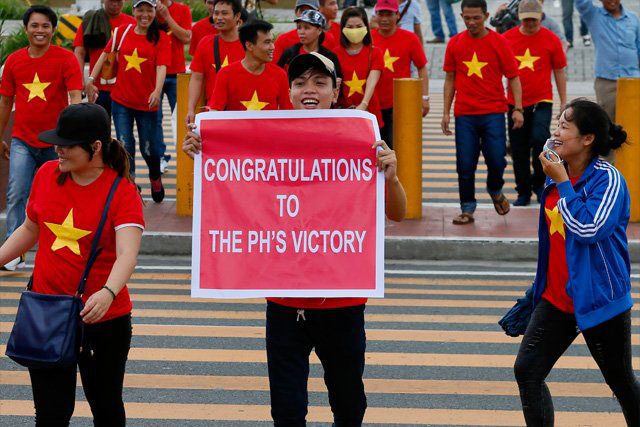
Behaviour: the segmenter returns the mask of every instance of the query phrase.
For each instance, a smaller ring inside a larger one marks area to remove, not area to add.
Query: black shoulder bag
[[[79,314],[83,307],[82,298],[91,267],[103,248],[98,248],[99,242],[113,196],[122,177],[118,176],[112,185],[104,207],[100,221],[93,240],[89,257],[75,295],[53,295],[31,292],[33,275],[30,280],[27,289],[21,295],[14,324],[6,348],[6,355],[20,365],[30,368],[57,368],[69,366],[73,366],[77,363],[82,335],[82,321]]]
[[[214,58],[216,73],[220,72],[221,66],[220,52],[219,41],[219,35],[215,35],[214,38],[213,48]]]

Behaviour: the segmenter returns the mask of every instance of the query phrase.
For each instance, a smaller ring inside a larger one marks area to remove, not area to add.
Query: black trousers
[[[514,369],[520,392],[521,401],[527,426],[554,426],[554,409],[550,393],[545,380],[554,365],[578,335],[575,318],[572,314],[564,313],[543,299],[535,309],[519,350]],[[582,332],[591,353],[602,373],[606,382],[614,393],[620,404],[628,426],[636,427],[640,425],[640,385],[636,378],[632,367],[631,344],[631,315],[629,310],[601,324]]]
[[[94,427],[114,427],[125,426],[126,420],[122,395],[125,366],[130,347],[132,332],[130,314],[115,319],[90,325],[85,325],[82,348],[78,364],[85,395],[90,405],[94,419]],[[36,413],[36,426],[56,427],[68,426],[75,407],[76,383],[76,367],[62,369],[29,369]]]
[[[364,326],[364,305],[332,309],[309,309],[299,310],[274,303],[268,301],[266,319],[266,341],[271,399],[271,413],[276,427],[283,426],[292,427],[305,426],[308,402],[307,384],[309,373],[309,355],[314,348],[324,370],[324,380],[328,390],[330,404],[334,417],[334,427],[361,427],[367,404],[362,378],[364,369],[366,340]]]
[[[538,158],[547,140],[550,136],[550,126],[552,115],[552,103],[540,102],[524,109],[524,123],[522,127],[514,130],[511,115],[513,111],[513,106],[509,106],[508,121],[508,131],[511,147],[517,195],[531,196],[532,191],[537,193],[544,187],[545,177],[541,164]]]
[[[385,141],[390,148],[393,149],[393,107],[388,109],[382,109],[381,112],[382,119],[384,123],[384,126],[380,128],[380,133],[381,139]]]

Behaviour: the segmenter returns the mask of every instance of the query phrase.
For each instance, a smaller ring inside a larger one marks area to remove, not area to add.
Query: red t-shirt
[[[8,97],[15,97],[15,115],[12,136],[21,140],[33,147],[40,148],[52,147],[38,140],[39,133],[56,127],[58,117],[61,112],[68,104],[68,92],[72,90],[83,90],[82,74],[78,62],[73,53],[58,46],[51,45],[45,54],[38,58],[31,58],[28,53],[28,48],[21,49],[11,54],[6,60],[0,86],[0,95]]]
[[[191,63],[190,68],[191,72],[198,72],[204,74],[205,82],[205,99],[211,99],[215,85],[217,72],[216,74],[214,55],[214,43],[215,35],[210,35],[205,37],[201,40]],[[232,42],[227,42],[218,36],[220,53],[221,69],[244,58],[245,52],[239,39]]]
[[[267,63],[263,72],[259,75],[254,75],[245,69],[241,62],[236,62],[222,69],[218,74],[213,95],[208,103],[208,107],[219,111],[272,110],[287,110],[293,108],[290,100],[288,79],[284,71],[272,63]]]
[[[110,18],[109,20],[111,28],[111,35],[113,35],[113,30],[118,27],[123,26],[125,27],[130,24],[136,25],[136,20],[132,16],[122,13],[114,18]],[[104,50],[100,48],[88,49],[89,59],[89,73],[93,71],[94,66],[101,54]],[[75,38],[73,43],[73,47],[84,47],[83,34],[83,28],[81,24],[77,30]],[[101,91],[111,91],[113,84],[100,84],[100,78],[98,78],[94,85]]]
[[[384,63],[382,52],[378,47],[368,46],[364,46],[360,52],[355,55],[351,55],[341,46],[335,49],[342,70],[343,78],[341,86],[341,93],[338,101],[338,105],[343,108],[357,107],[363,100],[366,87],[366,82],[369,72],[373,70],[383,71]],[[375,91],[366,109],[377,117],[379,126],[383,126],[378,97]]]
[[[541,297],[563,312],[574,313],[573,301],[566,292],[566,288],[569,277],[566,254],[566,230],[562,216],[558,209],[557,204],[560,198],[557,188],[553,188],[546,197],[545,204],[545,216],[548,229],[550,244],[550,248],[548,258],[547,281],[546,287]],[[580,179],[579,178],[571,178],[572,186]]]
[[[28,218],[39,226],[40,231],[33,275],[33,291],[48,294],[60,294],[73,295],[76,291],[90,252],[92,241],[99,223],[105,202],[116,173],[113,169],[105,168],[102,174],[91,184],[84,186],[78,185],[69,176],[62,186],[57,184],[56,179],[59,174],[58,161],[51,161],[44,164],[38,171],[34,179],[27,207]],[[144,229],[142,202],[135,185],[122,179],[114,195],[100,241],[102,249],[91,270],[83,297],[84,302],[105,284],[116,259],[116,230],[131,226]],[[101,322],[130,313],[132,306],[126,286],[118,293]]]
[[[159,41],[155,45],[147,40],[146,35],[138,35],[132,27],[125,37],[118,55],[118,64],[117,79],[111,94],[113,100],[129,108],[142,111],[157,111],[158,107],[149,109],[148,98],[155,88],[156,82],[156,67],[163,65],[168,66],[171,61],[170,37],[161,30]],[[119,44],[126,27],[119,27],[117,36],[116,49]],[[112,41],[110,40],[104,51],[108,53],[111,51]]]
[[[334,21],[329,21],[330,27],[328,31],[333,37],[334,39],[336,49],[340,44],[341,29],[339,23]]]
[[[172,34],[171,29],[166,33],[170,36],[171,50],[171,62],[167,69],[167,75],[181,73],[186,71],[184,48],[184,43]],[[168,9],[171,16],[179,26],[186,30],[191,30],[192,24],[192,16],[189,6],[173,1],[172,2]],[[165,22],[162,18],[158,17],[159,22]]]
[[[522,34],[519,27],[515,27],[503,34],[509,45],[519,65],[519,76],[522,87],[523,107],[534,105],[539,102],[552,102],[553,98],[551,78],[552,70],[561,69],[567,66],[566,56],[560,39],[551,31],[543,27],[534,35],[526,35]],[[510,86],[508,93],[508,103],[514,106],[514,99]]]
[[[196,52],[199,42],[204,38],[209,35],[215,35],[219,33],[219,32],[213,25],[211,17],[207,17],[193,24],[192,30],[192,34],[189,49],[189,54],[193,56]]]
[[[300,42],[299,35],[298,37],[297,29],[293,29],[278,36],[275,42],[275,47],[272,63],[277,64],[284,51],[290,47]],[[324,33],[325,37],[322,45],[332,51],[337,46],[337,42],[333,35],[329,32],[325,31]]]
[[[411,62],[418,68],[422,68],[428,63],[422,46],[417,36],[412,32],[397,28],[393,35],[386,37],[382,36],[377,29],[372,31],[373,44],[382,51],[383,55],[384,69],[381,77],[376,89],[382,109],[388,109],[393,107],[393,78],[407,78],[411,77]]]
[[[518,66],[507,42],[500,34],[488,29],[488,34],[479,39],[472,38],[466,30],[452,38],[447,45],[443,69],[447,72],[455,72],[455,81],[454,85],[456,93],[454,111],[454,116],[503,113],[508,110],[502,78],[504,74],[508,79],[518,76]]]

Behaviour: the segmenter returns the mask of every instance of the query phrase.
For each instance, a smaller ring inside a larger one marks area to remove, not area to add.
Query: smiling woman
[[[124,426],[126,422],[122,394],[124,372],[131,339],[131,302],[126,285],[135,267],[144,223],[141,198],[128,174],[128,155],[119,142],[111,138],[110,118],[102,106],[84,103],[67,107],[60,115],[56,128],[39,134],[41,140],[55,146],[60,159],[44,163],[35,176],[26,211],[27,219],[0,248],[0,264],[28,250],[38,242],[31,289],[35,293],[58,295],[75,295],[85,268],[107,196],[117,177],[121,177],[113,196],[99,244],[102,249],[91,269],[82,298],[85,306],[80,313],[84,325],[78,365],[43,369],[29,368],[36,412],[36,425],[68,425],[74,409],[76,388],[76,372],[79,367],[85,394],[90,404],[96,425]],[[44,313],[45,316],[63,315],[59,313]]]

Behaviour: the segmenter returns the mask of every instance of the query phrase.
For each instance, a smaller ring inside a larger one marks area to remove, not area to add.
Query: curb
[[[529,262],[537,260],[538,239],[484,238],[463,238],[394,236],[387,236],[385,240],[385,259],[404,260],[453,260],[486,261],[525,261]],[[147,255],[178,256],[191,256],[191,233],[160,233],[152,232],[144,234],[140,253]],[[629,241],[629,250],[631,262],[640,263],[640,240]]]

